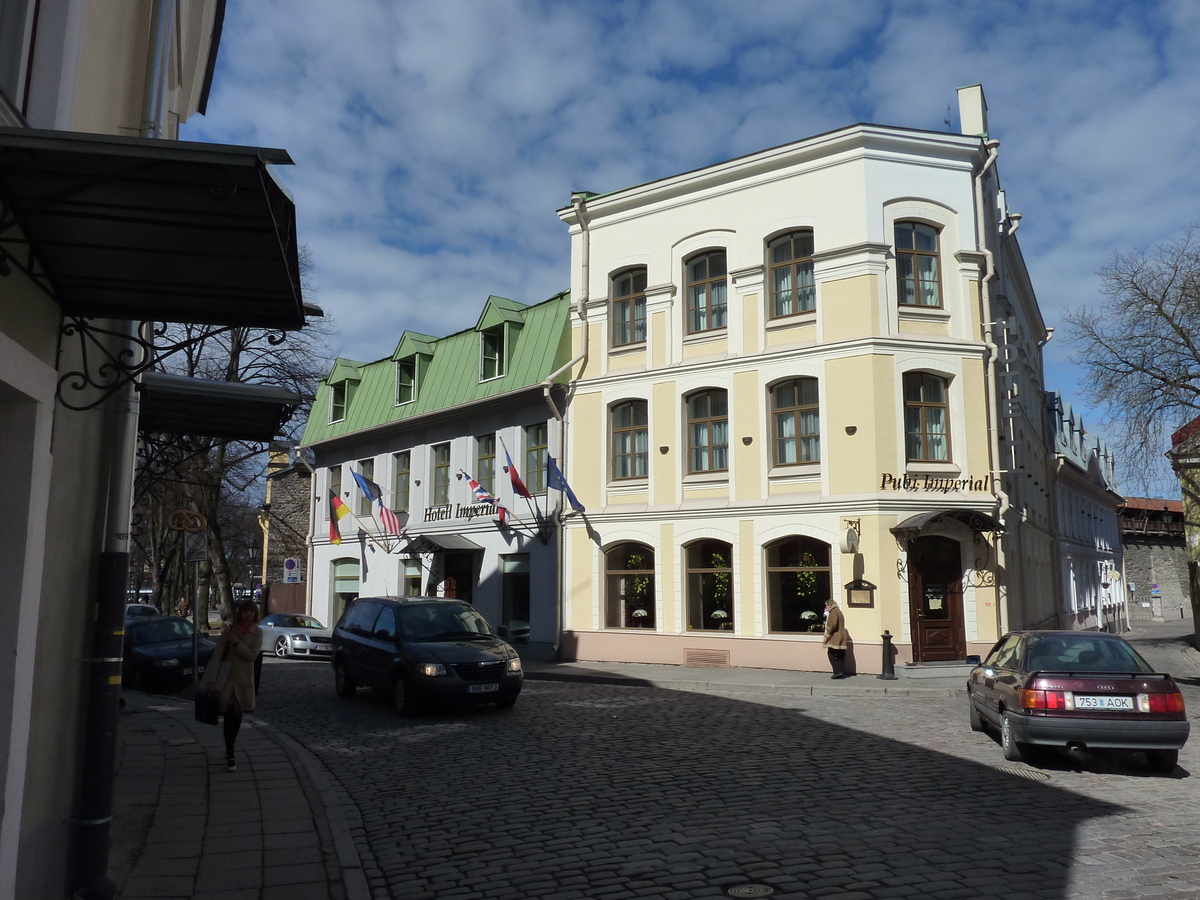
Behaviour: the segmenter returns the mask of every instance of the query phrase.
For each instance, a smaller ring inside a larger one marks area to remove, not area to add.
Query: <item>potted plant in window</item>
[[[811,607],[818,588],[816,573],[803,569],[816,567],[815,558],[807,553],[802,555],[799,564],[800,571],[796,572],[796,596],[801,605]],[[824,624],[819,614],[810,608],[801,613],[801,619],[805,624],[809,632],[824,632]]]
[[[653,602],[651,594],[651,577],[647,575],[634,575],[630,580],[630,604],[633,608],[630,614],[636,627],[650,627],[651,623],[650,614],[650,607]],[[642,569],[646,564],[645,556],[638,554],[631,554],[628,558],[628,566],[632,569]]]
[[[730,615],[731,611],[730,607],[731,585],[730,573],[726,571],[718,571],[713,574],[713,599],[715,608],[710,612],[710,618],[717,622],[717,628],[721,630],[732,630],[733,626]],[[727,567],[727,562],[722,554],[714,553],[711,559],[711,566],[716,569],[723,569]]]

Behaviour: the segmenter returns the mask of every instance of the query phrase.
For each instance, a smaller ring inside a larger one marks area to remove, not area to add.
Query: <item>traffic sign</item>
[[[300,583],[302,579],[301,576],[301,561],[297,558],[286,558],[283,565],[284,569],[284,583]]]

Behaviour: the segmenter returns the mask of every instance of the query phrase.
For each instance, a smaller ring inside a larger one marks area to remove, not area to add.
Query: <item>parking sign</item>
[[[301,564],[299,558],[286,558],[283,565],[284,571],[284,583],[301,583]]]

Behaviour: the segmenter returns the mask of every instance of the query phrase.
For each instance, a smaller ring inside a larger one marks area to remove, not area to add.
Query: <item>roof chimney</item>
[[[965,135],[977,135],[986,140],[988,136],[987,107],[981,83],[957,88],[958,97],[961,133]]]

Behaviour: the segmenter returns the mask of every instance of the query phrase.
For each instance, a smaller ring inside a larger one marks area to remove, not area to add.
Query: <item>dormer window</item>
[[[345,420],[346,411],[346,395],[347,389],[346,382],[343,381],[331,386],[330,404],[330,424]]]
[[[480,333],[480,353],[481,357],[480,372],[480,380],[484,381],[500,377],[505,374],[504,332],[503,327],[498,327]]]
[[[417,366],[415,357],[397,361],[396,405],[414,402],[417,398]]]

